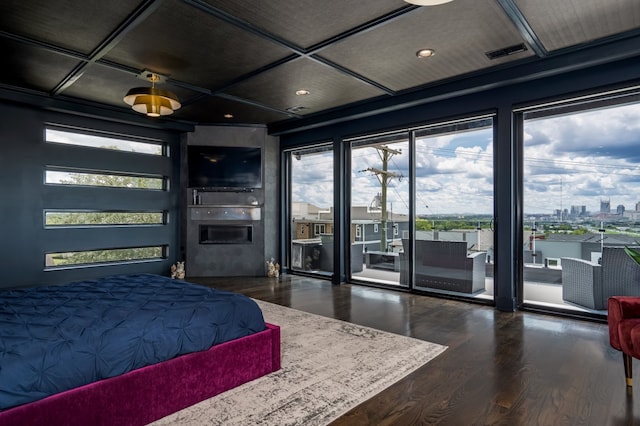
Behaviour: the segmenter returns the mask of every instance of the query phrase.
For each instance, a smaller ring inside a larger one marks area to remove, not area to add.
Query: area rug
[[[326,425],[428,362],[445,350],[445,346],[332,319],[257,300],[267,321],[281,326],[282,369],[159,420],[153,425],[278,425]]]

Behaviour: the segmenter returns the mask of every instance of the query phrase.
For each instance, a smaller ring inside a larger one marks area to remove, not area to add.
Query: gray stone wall
[[[192,193],[187,187],[185,178],[183,195],[185,240],[184,241],[187,276],[261,276],[266,274],[266,260],[277,257],[278,246],[279,164],[279,138],[268,136],[266,128],[258,127],[198,126],[193,133],[187,134],[186,145],[245,146],[262,148],[262,157],[263,187],[249,192],[200,192],[200,205],[194,207]],[[252,226],[252,243],[199,244],[199,231],[200,225]],[[237,214],[223,214],[227,210],[231,213],[244,208],[260,211],[251,217],[241,217]],[[186,176],[187,158],[183,154],[182,177]]]

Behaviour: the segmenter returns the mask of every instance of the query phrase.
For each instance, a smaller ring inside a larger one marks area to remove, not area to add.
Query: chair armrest
[[[562,288],[563,300],[569,302],[574,303],[587,308],[601,310],[606,309],[607,300],[603,297],[602,282],[602,267],[596,263],[590,262],[582,259],[561,257],[562,273]]]
[[[471,265],[471,267],[473,267],[479,264],[483,266],[483,268],[486,261],[486,252],[474,252],[469,254],[468,254],[465,260],[465,266]]]
[[[622,346],[620,341],[618,327],[621,321],[629,319],[640,319],[640,297],[628,296],[613,296],[608,298],[608,322],[609,338],[611,346],[619,350],[622,350]]]
[[[616,321],[618,322],[625,319],[636,318],[640,318],[640,297],[636,296],[612,296],[608,298],[608,319],[611,321]]]

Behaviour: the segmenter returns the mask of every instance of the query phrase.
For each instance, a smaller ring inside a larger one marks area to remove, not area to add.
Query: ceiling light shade
[[[421,6],[433,6],[447,3],[452,1],[454,0],[405,0],[405,2]]]
[[[155,83],[160,77],[154,74],[150,74],[146,77],[152,82],[152,87],[143,87],[131,88],[123,99],[125,103],[131,105],[133,110],[151,117],[157,117],[172,114],[175,110],[179,109],[181,105],[176,95],[167,90],[155,88]]]
[[[140,87],[131,89],[124,98],[124,102],[132,106],[132,109],[148,116],[155,117],[172,114],[175,110],[179,109],[181,105],[176,96],[170,91],[154,88],[146,88]]]

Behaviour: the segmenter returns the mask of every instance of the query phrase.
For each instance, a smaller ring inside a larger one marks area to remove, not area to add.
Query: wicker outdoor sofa
[[[415,240],[415,285],[419,287],[473,294],[485,290],[486,265],[486,252],[478,252],[468,253],[468,243],[464,241],[424,240]],[[404,253],[399,253],[400,271],[400,283],[408,286],[409,272],[408,243],[408,239],[402,239]]]
[[[625,252],[623,247],[604,247],[600,264],[581,259],[571,258],[561,258],[562,272],[562,296],[564,301],[595,310],[607,310],[607,301],[610,296],[640,296],[640,266],[633,261]]]

